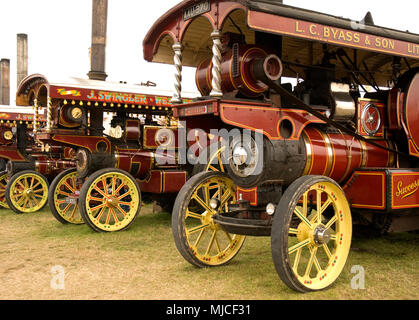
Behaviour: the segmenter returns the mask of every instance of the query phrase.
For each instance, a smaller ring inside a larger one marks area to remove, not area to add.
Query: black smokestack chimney
[[[28,38],[27,34],[17,34],[17,87],[18,87],[20,83],[28,74]]]
[[[107,20],[108,4],[108,0],[92,0],[92,39],[90,56],[91,62],[91,69],[88,75],[89,79],[96,80],[100,80],[105,81],[107,77],[105,72],[106,52]]]
[[[10,60],[8,59],[1,59],[0,62],[0,104],[3,105],[10,105]]]

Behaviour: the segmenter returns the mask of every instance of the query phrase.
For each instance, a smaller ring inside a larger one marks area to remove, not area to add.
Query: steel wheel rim
[[[135,219],[140,203],[140,197],[138,191],[134,182],[125,175],[117,172],[113,172],[102,175],[95,179],[88,189],[85,201],[86,213],[89,220],[98,228],[105,231],[117,231],[125,228]]]
[[[9,208],[8,204],[7,206],[6,193],[6,188],[8,181],[8,175],[9,174],[5,173],[1,175],[0,176],[0,208]]]
[[[20,176],[13,182],[10,189],[11,191],[10,200],[14,207],[20,211],[26,213],[30,213],[35,212],[43,208],[48,198],[48,185],[46,181],[41,177],[35,174],[28,173]]]
[[[77,186],[76,179],[78,175],[76,170],[67,174],[59,181],[54,191],[54,205],[57,212],[65,221],[69,223],[78,225],[84,223],[79,210],[78,201],[77,201],[80,194],[80,188]],[[74,197],[76,202],[74,203],[67,200],[72,197]]]
[[[229,202],[236,201],[236,195],[235,186],[230,179],[223,177],[210,177],[199,184],[194,190],[188,201],[184,215],[181,220],[183,224],[183,229],[188,247],[193,256],[202,263],[208,266],[216,266],[224,264],[233,259],[241,248],[245,239],[243,236],[228,233],[221,229],[219,225],[214,223],[213,216],[216,212],[209,206],[209,200],[217,198],[220,202],[220,207],[219,211],[222,212],[226,210]]]
[[[352,231],[352,223],[349,205],[342,191],[335,184],[328,182],[319,182],[312,186],[300,196],[291,217],[286,244],[288,266],[293,275],[301,285],[311,290],[321,290],[331,285],[338,278],[344,267],[350,250]]]

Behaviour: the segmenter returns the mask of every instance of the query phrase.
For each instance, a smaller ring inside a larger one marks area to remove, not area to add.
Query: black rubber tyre
[[[141,195],[140,188],[134,177],[130,174],[123,170],[114,168],[106,168],[98,171],[89,176],[81,188],[79,200],[79,209],[84,222],[96,232],[114,232],[126,230],[133,224],[141,209]],[[100,182],[105,179],[106,183],[105,191],[101,194],[96,191],[96,196],[94,195],[95,191],[93,191],[94,186],[101,188]],[[106,179],[113,179],[120,183],[118,187],[110,185]],[[100,219],[105,210],[108,209],[108,217],[103,224]],[[92,208],[90,201],[98,202],[102,201],[102,204]],[[95,217],[93,211],[98,207],[102,208]],[[122,220],[115,216],[116,213],[120,214],[123,213]],[[121,185],[128,188],[119,189]],[[110,202],[111,198],[115,199],[113,203]],[[111,216],[114,223],[110,223]],[[126,192],[121,195],[120,191]],[[120,202],[124,206],[122,209]],[[102,197],[100,200],[96,197]],[[128,208],[128,212],[124,211]]]
[[[207,237],[203,237],[203,233],[207,231],[211,233],[211,239],[217,238],[217,243],[218,254],[211,254],[209,251],[213,249],[213,242],[207,246],[203,245],[204,248],[208,248],[208,252],[203,254],[198,248],[198,244],[201,240],[191,239],[192,230],[187,228],[186,222],[189,205],[195,212],[198,205],[192,197],[201,197],[200,186],[215,178],[220,185],[228,179],[233,186],[233,182],[223,173],[215,171],[198,173],[187,181],[180,191],[175,202],[172,214],[172,232],[175,244],[182,257],[191,264],[200,268],[221,266],[230,262],[237,254],[240,250],[245,240],[245,236],[231,235],[226,236],[230,242],[225,247],[222,236],[217,237],[217,232],[227,235],[227,233],[221,230],[219,226],[213,222],[212,215],[216,213],[208,210],[201,210],[201,213],[194,213],[195,224],[202,223],[202,228],[198,225],[195,229],[201,232],[199,238],[206,242]],[[194,242],[195,244],[189,243]]]
[[[284,193],[275,212],[271,234],[271,248],[274,265],[278,275],[285,284],[292,289],[302,293],[327,289],[333,284],[343,269],[349,253],[352,234],[352,222],[349,205],[344,193],[338,184],[330,178],[321,176],[305,176],[296,180]],[[313,210],[313,204],[307,205],[308,199],[315,192],[316,196],[315,200],[320,199],[320,206]],[[318,241],[318,230],[327,231],[329,237],[324,243]],[[292,241],[296,241],[296,245],[292,246]],[[305,270],[305,274],[301,275],[301,270]],[[320,218],[316,213],[320,210]],[[298,218],[297,213],[304,219]]]
[[[84,221],[81,216],[78,207],[78,203],[73,204],[64,202],[64,206],[60,206],[59,202],[60,193],[80,192],[81,185],[79,187],[73,179],[72,184],[66,187],[65,190],[61,190],[63,187],[64,180],[68,180],[70,176],[77,176],[77,168],[72,168],[62,172],[55,178],[51,184],[49,189],[48,200],[49,207],[53,215],[60,223],[65,224],[75,224],[77,225],[84,224]],[[66,215],[66,212],[71,212],[71,216]],[[64,199],[62,195],[60,199]],[[72,188],[73,190],[69,189]]]

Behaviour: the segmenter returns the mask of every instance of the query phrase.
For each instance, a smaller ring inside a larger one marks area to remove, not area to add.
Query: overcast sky
[[[91,0],[73,0],[69,1],[57,0],[2,0],[0,10],[0,58],[7,58],[11,60],[11,103],[13,103],[16,90],[16,33],[28,33],[29,49],[29,74],[40,73],[54,79],[61,79],[72,76],[86,78],[90,69],[89,52],[91,37]],[[178,0],[109,0],[108,21],[108,32],[106,72],[110,81],[126,81],[130,83],[137,83],[149,80],[156,82],[160,88],[172,89],[172,78],[173,70],[171,66],[146,63],[142,55],[142,40],[151,26],[161,15],[179,2]],[[417,17],[419,6],[419,1],[405,0],[390,1],[386,0],[352,0],[348,1],[334,0],[284,0],[285,4],[358,20],[362,19],[367,11],[371,11],[376,25],[419,33],[419,23]],[[184,85],[185,90],[195,90],[192,70],[185,70]]]

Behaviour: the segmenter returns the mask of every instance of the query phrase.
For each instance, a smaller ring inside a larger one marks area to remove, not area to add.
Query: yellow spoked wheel
[[[231,261],[240,250],[245,240],[244,236],[236,235],[225,232],[213,219],[214,214],[221,214],[228,211],[228,204],[236,201],[236,188],[232,180],[222,173],[215,171],[210,172],[203,172],[192,177],[183,187],[177,197],[172,214],[172,230],[176,246],[181,255],[190,263],[199,267],[204,267],[221,266]],[[218,209],[213,209],[215,203]]]
[[[224,146],[220,148],[216,151],[216,152],[211,155],[210,155],[208,163],[206,164],[205,171],[207,172],[212,171],[216,171],[225,172],[224,164],[224,160],[223,162],[226,147]]]
[[[16,174],[8,181],[6,189],[6,200],[9,207],[18,214],[23,213],[32,213],[41,210],[47,202],[48,198],[48,181],[43,175],[35,171],[23,171]]]
[[[205,149],[206,153],[207,159],[205,163],[201,163],[194,165],[193,170],[191,176],[193,176],[199,173],[204,172],[215,171],[226,172],[225,165],[224,167],[225,161],[225,154],[226,146],[218,146],[218,148],[214,148],[210,146]]]
[[[6,198],[6,188],[8,181],[8,176],[7,172],[1,172],[0,175],[0,208],[9,208]]]
[[[316,291],[325,289],[333,284],[339,276],[345,265],[350,249],[352,234],[352,222],[350,208],[344,193],[337,183],[327,177],[315,176],[306,176],[296,180],[285,192],[280,201],[275,214],[271,234],[272,256],[277,273],[283,282],[293,289],[302,292]]]
[[[48,200],[50,209],[54,217],[60,222],[64,224],[74,224],[78,225],[84,223],[79,210],[78,203],[80,192],[82,184],[77,181],[78,176],[76,167],[60,173],[53,181],[50,186]]]
[[[88,180],[84,183],[80,192],[79,207],[82,218],[92,229],[98,232],[114,232],[127,229],[134,221],[141,209],[141,198],[140,189],[135,179],[128,173],[122,170],[110,168],[100,170],[91,175]]]

